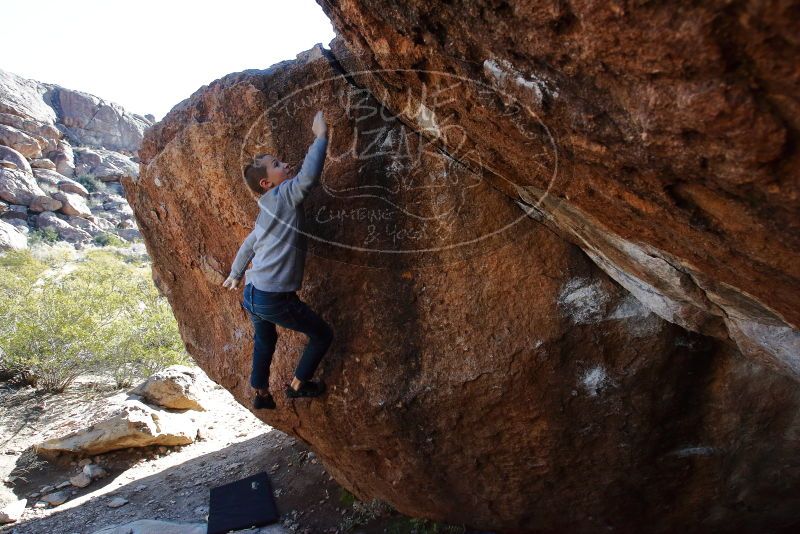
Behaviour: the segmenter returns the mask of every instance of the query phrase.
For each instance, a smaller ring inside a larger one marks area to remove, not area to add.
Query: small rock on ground
[[[116,497],[107,503],[107,507],[114,508],[118,508],[128,503],[129,502],[125,499],[120,497]]]

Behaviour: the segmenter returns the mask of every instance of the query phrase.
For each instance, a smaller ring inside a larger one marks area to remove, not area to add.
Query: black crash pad
[[[231,530],[236,530],[267,525],[278,521],[279,517],[269,478],[265,471],[243,479],[211,489],[210,494],[209,514],[207,534],[223,534]]]

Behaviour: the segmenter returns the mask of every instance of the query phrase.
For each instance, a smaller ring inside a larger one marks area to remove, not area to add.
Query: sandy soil
[[[21,521],[0,528],[3,534],[91,533],[109,525],[122,524],[139,519],[152,519],[198,523],[208,518],[209,489],[263,471],[269,472],[282,522],[290,533],[475,532],[461,529],[443,530],[443,526],[412,520],[399,514],[383,503],[360,503],[334,481],[304,444],[261,422],[235,401],[227,391],[216,386],[204,402],[208,411],[199,413],[202,439],[182,447],[152,447],[121,450],[90,458],[109,471],[110,475],[84,488],[67,487],[71,498],[61,506],[33,509],[36,499],[30,499]],[[84,378],[60,395],[38,394],[31,388],[15,388],[0,382],[0,472],[5,483],[0,488],[0,502],[14,497],[25,498],[47,485],[56,486],[80,471],[80,457],[64,456],[50,461],[37,457],[29,448],[63,423],[78,418],[87,404],[99,402],[119,392],[108,385]],[[109,508],[108,503],[113,497],[122,497],[129,502],[118,508]]]

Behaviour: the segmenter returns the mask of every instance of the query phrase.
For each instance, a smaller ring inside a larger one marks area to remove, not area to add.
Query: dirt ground
[[[381,502],[361,503],[335,482],[304,444],[258,420],[221,387],[215,386],[204,401],[207,411],[198,413],[202,438],[187,446],[130,448],[90,458],[110,472],[108,477],[94,481],[86,488],[66,487],[71,498],[57,507],[33,508],[37,499],[28,497],[46,485],[56,486],[80,472],[80,457],[64,456],[49,461],[36,456],[30,447],[68,421],[78,419],[88,403],[98,403],[120,391],[85,377],[61,394],[39,394],[32,388],[16,388],[0,381],[0,470],[4,483],[0,488],[0,502],[12,497],[29,499],[21,521],[0,528],[2,534],[89,534],[107,526],[127,523],[139,519],[149,519],[199,523],[207,520],[210,489],[263,471],[269,473],[281,520],[289,533],[351,533],[476,532],[406,518]],[[107,503],[114,497],[123,497],[128,503],[118,508],[110,508]]]

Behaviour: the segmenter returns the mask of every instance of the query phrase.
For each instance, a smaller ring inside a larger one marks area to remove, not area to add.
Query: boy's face
[[[266,168],[267,178],[261,180],[259,184],[266,192],[277,186],[284,181],[290,178],[292,169],[289,165],[268,154],[264,154],[255,158],[255,164]]]

